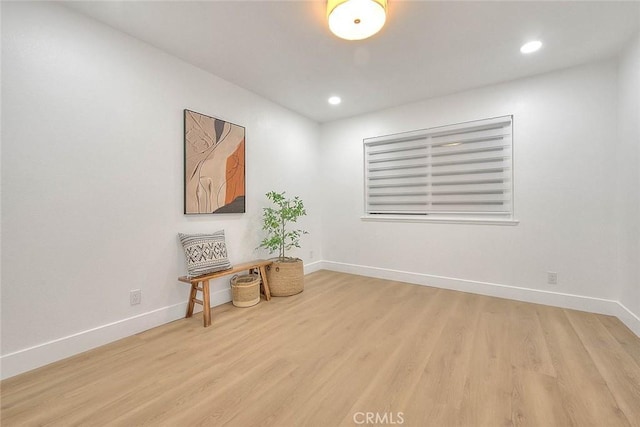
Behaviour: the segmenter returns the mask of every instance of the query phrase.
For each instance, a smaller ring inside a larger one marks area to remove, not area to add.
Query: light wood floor
[[[84,425],[255,426],[353,426],[366,420],[367,411],[408,426],[492,426],[515,425],[548,426],[611,426],[640,425],[640,340],[616,318],[326,271],[307,275],[305,292],[294,297],[273,299],[246,310],[227,305],[214,308],[212,328],[202,328],[202,317],[183,319],[1,382],[2,426],[57,425]]]

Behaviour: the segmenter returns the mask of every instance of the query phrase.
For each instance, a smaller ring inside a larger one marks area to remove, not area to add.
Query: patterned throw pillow
[[[179,233],[179,237],[184,249],[187,263],[188,276],[197,276],[213,272],[232,268],[228,258],[224,230],[221,230],[211,234],[191,234],[193,235]]]

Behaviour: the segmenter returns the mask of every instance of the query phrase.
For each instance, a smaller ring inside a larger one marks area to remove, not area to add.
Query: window
[[[365,199],[366,218],[402,217],[409,218],[489,220],[511,220],[513,213],[512,140],[512,116],[494,118],[386,136],[364,139]]]

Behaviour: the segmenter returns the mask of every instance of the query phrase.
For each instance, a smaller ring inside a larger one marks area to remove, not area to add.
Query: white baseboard
[[[308,274],[321,270],[323,267],[324,262],[322,261],[314,261],[316,262],[309,263],[304,265],[304,271],[305,275]]]
[[[640,317],[632,312],[618,301],[526,288],[516,287],[492,283],[403,271],[351,264],[329,261],[323,261],[318,269],[323,269],[409,283],[496,297],[584,311],[616,316],[631,330],[640,337]]]
[[[7,354],[0,357],[0,379],[8,378],[19,374],[63,359],[141,332],[182,318],[186,315],[187,301],[164,307],[60,338]],[[214,307],[231,301],[231,292],[229,287],[211,293],[211,305]],[[322,260],[304,265],[305,274],[310,274],[322,268]],[[196,313],[202,310],[196,306]]]
[[[619,319],[632,331],[640,338],[640,316],[635,314],[624,305],[618,301],[618,313],[613,314]]]
[[[164,307],[87,330],[4,355],[0,359],[0,377],[4,379],[63,359],[141,332],[179,319],[185,316],[187,301]],[[231,301],[231,296],[229,288],[210,293],[213,307]]]
[[[1,377],[4,379],[71,356],[140,332],[177,319],[184,316],[186,309],[186,302],[161,308],[67,336],[1,356]]]

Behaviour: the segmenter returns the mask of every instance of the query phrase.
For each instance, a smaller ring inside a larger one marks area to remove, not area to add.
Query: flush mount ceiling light
[[[524,44],[520,49],[521,53],[526,54],[532,53],[537,51],[538,50],[542,47],[542,42],[538,40],[534,40],[536,41],[531,41]]]
[[[387,0],[327,0],[327,15],[330,30],[338,37],[348,40],[360,40],[365,39],[375,34],[381,30],[386,20]]]
[[[332,105],[337,105],[341,103],[341,98],[337,96],[332,96],[328,99],[328,103]]]

